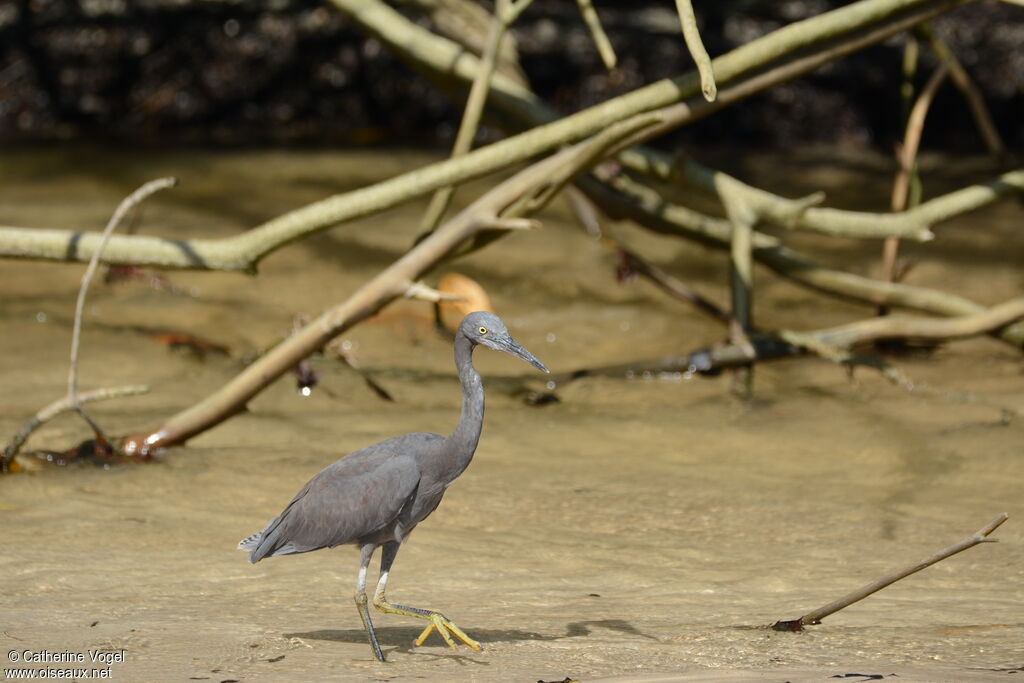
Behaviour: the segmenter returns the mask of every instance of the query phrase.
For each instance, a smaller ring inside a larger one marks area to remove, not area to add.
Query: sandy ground
[[[322,387],[305,399],[284,379],[251,403],[249,412],[144,466],[44,468],[0,479],[1,573],[0,659],[13,652],[123,653],[109,673],[119,681],[536,680],[681,681],[796,680],[1014,680],[1024,674],[1023,387],[1020,352],[986,338],[895,361],[922,389],[911,394],[861,370],[854,379],[821,360],[786,361],[757,368],[755,400],[730,399],[727,378],[593,378],[557,388],[561,403],[531,408],[515,392],[522,376],[533,389],[544,383],[516,360],[477,353],[489,392],[484,436],[473,464],[400,552],[388,591],[394,601],[442,610],[485,647],[451,651],[435,636],[418,649],[411,644],[422,625],[397,616],[375,618],[388,663],[374,662],[351,599],[358,557],[350,547],[250,564],[234,545],[275,515],[308,478],[340,455],[400,432],[451,430],[460,401],[448,343],[432,334],[426,305],[404,303],[346,335],[360,361],[397,399],[383,403],[347,368],[316,358]],[[168,274],[188,295],[167,294],[140,283],[95,286],[83,339],[82,388],[141,381],[153,386],[150,395],[95,406],[94,415],[113,434],[149,426],[211,392],[236,373],[245,359],[290,329],[292,315],[326,308],[391,260],[412,240],[418,207],[409,207],[296,244],[266,260],[257,279],[227,274]],[[149,177],[176,172],[185,183],[147,206],[141,230],[185,236],[229,234],[293,206],[423,161],[419,155],[240,153],[106,156],[23,151],[4,160],[0,223],[45,226],[99,227],[121,196]],[[487,287],[515,336],[556,371],[676,353],[716,342],[722,331],[643,283],[615,284],[613,256],[582,236],[557,206],[540,233],[516,235],[456,265]],[[26,417],[64,391],[70,322],[81,266],[4,262],[0,264],[0,434],[12,434]],[[910,279],[994,304],[1021,291],[1021,208],[1009,203],[945,227],[937,243],[910,249],[920,262]],[[962,539],[1005,510],[1011,514],[997,538],[909,578],[801,633],[773,633],[766,625],[797,616]],[[868,308],[829,301],[759,273],[758,318],[762,325],[811,328],[869,315]],[[864,198],[884,195],[885,177],[866,164],[839,166],[814,156],[790,161],[786,190],[853,188],[835,203],[876,208]],[[673,272],[725,301],[723,256],[621,227],[620,236]],[[186,331],[228,346],[231,356],[170,350],[132,326]],[[877,246],[803,238],[824,258],[867,273]],[[87,436],[78,422],[66,416],[36,433],[28,448],[64,449]],[[752,158],[747,178],[779,178],[778,168]],[[94,665],[30,663],[33,669]]]

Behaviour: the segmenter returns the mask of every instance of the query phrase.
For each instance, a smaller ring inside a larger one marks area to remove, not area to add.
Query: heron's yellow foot
[[[429,624],[414,642],[417,647],[421,645],[435,628],[451,649],[455,649],[456,644],[451,635],[454,635],[464,643],[473,649],[478,651],[483,650],[479,643],[471,638],[456,625],[441,614],[436,612],[429,615]]]

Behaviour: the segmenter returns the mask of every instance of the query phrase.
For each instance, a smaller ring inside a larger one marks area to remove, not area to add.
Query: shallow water
[[[849,673],[899,674],[900,680],[1002,680],[1024,665],[1024,498],[1021,494],[1024,394],[1020,353],[992,339],[970,340],[895,361],[923,389],[911,394],[862,369],[853,377],[821,360],[782,361],[757,368],[752,402],[730,399],[727,378],[584,379],[559,389],[560,403],[531,408],[515,392],[518,376],[538,390],[545,380],[517,361],[481,351],[476,359],[489,387],[487,425],[475,461],[400,553],[388,589],[392,600],[441,609],[485,647],[450,652],[436,636],[420,649],[410,646],[421,625],[393,615],[375,618],[388,664],[374,662],[350,598],[358,559],[348,548],[248,564],[234,544],[276,514],[308,477],[345,452],[404,431],[446,431],[454,425],[460,401],[448,344],[431,332],[429,305],[403,302],[344,335],[359,361],[397,400],[383,403],[352,371],[327,359],[314,359],[322,385],[307,399],[285,378],[251,402],[249,411],[146,466],[46,468],[0,479],[4,588],[0,651],[124,649],[126,661],[111,664],[114,680],[550,680],[667,675],[692,680],[818,680]],[[340,300],[402,252],[416,235],[419,203],[332,230],[269,256],[255,278],[233,274],[167,273],[179,293],[161,292],[139,282],[93,285],[79,370],[82,389],[144,381],[153,388],[147,396],[95,404],[89,412],[114,435],[150,426],[219,387],[251,356],[288,332],[294,315],[315,313]],[[139,231],[180,237],[229,235],[300,204],[424,163],[429,156],[407,152],[128,152],[48,149],[12,151],[1,160],[0,223],[99,229],[122,196],[152,176],[179,174],[182,185],[147,202]],[[515,336],[556,372],[678,353],[719,341],[722,330],[643,282],[615,284],[613,255],[585,236],[556,204],[540,232],[514,235],[452,266],[484,284]],[[64,393],[73,302],[84,266],[0,261],[0,434],[11,435],[32,412]],[[989,305],[1021,294],[1024,247],[1020,204],[1005,203],[943,226],[936,243],[906,248],[919,262],[908,281],[954,291]],[[825,188],[833,205],[880,209],[889,177],[879,161],[807,152],[789,157],[721,158],[749,179],[794,196]],[[765,625],[798,616],[965,537],[1005,510],[1011,514],[997,539],[919,573],[799,634],[771,632]],[[824,299],[760,271],[756,315],[764,327],[819,328],[871,314],[867,307]],[[723,255],[619,226],[615,235],[720,302],[727,298]],[[796,241],[828,262],[871,274],[877,245],[800,236]],[[64,450],[89,435],[66,415],[34,434],[27,448]],[[229,348],[229,355],[170,350],[137,327],[188,332]],[[931,193],[987,174],[977,164],[926,166]]]

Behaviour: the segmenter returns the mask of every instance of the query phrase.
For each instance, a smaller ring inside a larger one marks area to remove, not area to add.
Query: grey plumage
[[[385,546],[381,562],[381,577],[373,601],[378,610],[427,619],[430,623],[418,641],[418,645],[434,627],[450,645],[454,645],[449,632],[475,648],[479,646],[439,612],[388,604],[383,595],[388,573],[399,545],[413,528],[437,508],[448,486],[465,470],[472,458],[481,433],[484,409],[483,381],[472,364],[472,351],[478,344],[515,355],[546,372],[548,368],[512,339],[502,321],[490,312],[476,312],[465,316],[454,338],[455,359],[463,394],[462,414],[455,431],[447,437],[430,433],[415,433],[395,437],[351,453],[325,468],[308,482],[279,515],[268,523],[264,529],[239,542],[239,549],[250,551],[249,560],[254,563],[268,556],[293,554],[357,543],[363,551],[355,599],[376,657],[384,661],[366,607],[365,570],[376,547]]]

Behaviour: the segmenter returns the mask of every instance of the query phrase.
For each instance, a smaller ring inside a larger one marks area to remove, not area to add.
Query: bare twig
[[[67,394],[37,413],[15,436],[11,443],[4,449],[0,469],[7,471],[11,462],[28,436],[39,426],[56,415],[72,410],[78,413],[100,439],[108,441],[99,426],[82,408],[83,398],[79,398],[77,373],[81,331],[86,295],[97,268],[101,255],[113,232],[128,213],[153,193],[175,185],[178,181],[171,176],[147,182],[121,201],[102,232],[99,243],[83,275],[77,298],[72,332]],[[142,393],[148,391],[148,387],[132,386],[103,389],[87,394],[92,401]]]
[[[128,386],[102,388],[79,394],[74,402],[66,395],[42,409],[28,421],[22,427],[12,439],[4,448],[0,462],[3,471],[7,471],[11,463],[31,434],[42,425],[61,414],[74,410],[78,410],[82,404],[115,398],[143,394],[149,392],[149,387],[144,385],[127,385]]]
[[[408,287],[404,294],[406,298],[435,303],[443,301],[463,301],[464,297],[458,294],[454,294],[437,290],[428,286],[421,282],[412,282]]]
[[[363,369],[353,353],[348,350],[335,337],[325,348],[336,356],[338,360],[348,367],[362,378],[367,387],[376,395],[383,400],[390,402],[395,402],[394,398],[388,390]]]
[[[672,297],[691,305],[699,311],[720,322],[728,325],[732,320],[731,316],[720,307],[688,286],[683,282],[643,259],[617,242],[612,241],[612,246],[618,250],[624,261],[624,267],[631,272],[646,278]]]
[[[918,202],[911,202],[910,191],[912,180],[916,178],[916,160],[926,117],[934,97],[949,71],[949,62],[943,62],[934,72],[916,100],[908,115],[903,142],[898,153],[898,169],[893,185],[891,200],[891,208],[894,213],[900,213]],[[886,238],[883,249],[883,278],[891,282],[895,280],[899,241],[897,237],[891,236]],[[883,307],[879,313],[884,315],[887,311]]]
[[[606,69],[610,70],[616,68],[617,58],[613,48],[603,28],[598,15],[591,0],[577,0],[577,4],[586,25],[591,34],[593,40]]]
[[[523,218],[514,218],[497,217],[482,219],[478,228],[492,230],[527,231],[538,230],[541,226],[541,222],[535,219]]]
[[[473,81],[450,158],[456,158],[464,155],[470,150],[482,116],[491,82],[506,34],[509,28],[523,10],[530,4],[531,0],[496,0],[494,14],[482,57],[481,65]],[[425,212],[420,225],[421,232],[428,233],[435,229],[449,206],[455,190],[455,185],[447,185],[436,190]]]
[[[900,155],[901,169],[907,169],[902,181],[898,183],[893,193],[893,205],[905,205],[909,170],[916,158],[926,117],[934,97],[949,71],[949,62],[943,62],[932,74],[912,108],[907,120],[903,148]]]
[[[719,193],[729,219],[732,225],[730,247],[730,279],[732,310],[732,323],[730,327],[730,339],[732,343],[741,346],[749,345],[748,335],[752,328],[753,282],[752,252],[754,227],[758,219],[757,213],[738,196],[725,189],[722,183],[719,188]],[[752,391],[753,365],[739,367],[733,372],[732,391],[740,397],[749,397]]]
[[[711,60],[704,46],[696,23],[696,19],[692,5],[691,0],[676,0],[677,11],[679,15],[683,35],[688,49],[698,69],[700,75],[702,92],[707,102],[712,102],[716,99],[717,89]]]
[[[471,0],[398,0],[397,5],[414,5],[430,18],[430,23],[434,31],[458,43],[473,55],[483,55],[488,35],[492,25],[493,13],[485,4]],[[506,78],[519,85],[527,87],[527,79],[519,63],[519,50],[514,36],[509,34],[503,42],[496,71],[499,77]]]
[[[177,183],[177,178],[165,177],[145,183],[121,202],[108,222],[101,236],[100,242],[90,260],[81,282],[76,304],[72,335],[68,384],[68,396],[74,408],[77,395],[77,366],[81,327],[86,295],[97,268],[100,257],[112,234],[127,213],[155,192],[173,186]]]
[[[908,35],[904,46],[901,73],[902,71],[902,80],[900,88],[900,102],[901,106],[900,125],[905,128],[914,100],[915,90],[914,80],[918,69],[920,45],[917,39],[912,35]]]
[[[820,624],[822,619],[906,577],[960,552],[985,542],[995,542],[996,539],[988,539],[989,535],[1009,518],[1007,513],[1002,513],[974,534],[918,563],[893,573],[873,582],[795,620],[776,622],[771,628],[780,631],[801,631],[805,625]]]
[[[903,52],[902,69],[902,80],[900,88],[901,116],[901,125],[905,131],[915,99],[915,90],[914,79],[917,73],[919,59],[920,45],[916,38],[911,35],[907,37]],[[896,276],[896,265],[899,241],[896,236],[887,236],[883,245],[881,274],[883,279],[892,282],[899,280]],[[903,172],[902,155],[897,150],[897,179],[894,183],[890,206],[891,210],[895,212],[906,210],[906,193],[898,194],[899,177]],[[915,165],[906,172],[913,175],[913,185],[919,187],[919,179]],[[879,315],[886,315],[887,309],[883,306],[878,309]],[[902,197],[902,203],[897,197]]]
[[[966,70],[949,47],[937,34],[931,24],[927,23],[915,27],[915,33],[927,41],[932,52],[942,61],[949,64],[950,77],[954,84],[960,91],[968,105],[977,128],[985,145],[991,154],[1001,161],[1007,162],[1011,161],[1011,155],[1007,150],[997,129],[981,92],[975,84]]]
[[[581,226],[590,237],[601,238],[603,233],[596,206],[584,193],[574,186],[566,187],[564,195],[571,211]]]

